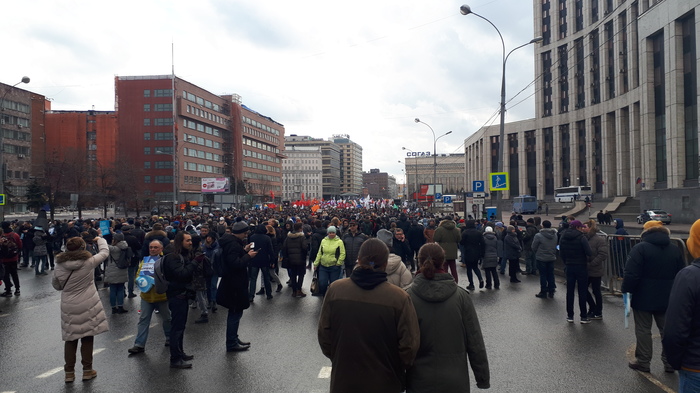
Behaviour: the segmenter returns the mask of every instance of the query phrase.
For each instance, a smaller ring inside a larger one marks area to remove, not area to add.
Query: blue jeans
[[[693,372],[681,369],[679,372],[679,388],[678,393],[683,393],[700,392],[700,373],[696,372]]]
[[[541,261],[537,260],[537,269],[539,269],[540,279],[541,292],[545,292],[554,293],[556,286],[554,278],[554,261]]]
[[[255,294],[257,277],[259,272],[261,272],[263,277],[265,291],[267,296],[271,296],[270,269],[267,267],[259,267],[251,266],[249,269],[249,298],[254,298]]]
[[[35,273],[38,274],[42,273],[46,270],[48,269],[48,256],[44,255],[45,256],[33,256],[32,258],[35,268]]]
[[[506,258],[500,257],[499,266],[499,270],[501,274],[504,274],[508,260]]]
[[[188,313],[188,298],[184,295],[179,295],[177,296],[169,296],[168,300],[168,304],[171,314],[170,347],[170,362],[175,363],[183,359],[184,354],[183,342],[184,334]]]
[[[109,286],[110,303],[111,307],[123,306],[124,294],[124,283],[118,283],[114,284],[110,283]]]
[[[574,294],[575,286],[578,293],[578,300],[581,319],[587,319],[587,306],[586,301],[587,297],[588,279],[587,266],[584,264],[570,264],[566,266],[566,271],[567,287],[566,300],[567,316],[573,319],[574,313]]]
[[[227,318],[226,337],[226,348],[230,349],[236,346],[239,342],[238,331],[241,319],[243,314],[243,310],[233,311],[233,309],[229,309]]]
[[[321,294],[325,294],[329,285],[333,282],[339,279],[342,271],[341,266],[335,266],[327,267],[319,264],[319,276],[318,280],[319,284],[319,290]]]
[[[218,285],[219,277],[215,274],[213,274],[210,280],[208,287],[208,299],[213,309],[216,305],[217,285]]]
[[[153,311],[157,309],[162,320],[163,330],[165,335],[166,341],[169,339],[171,328],[171,319],[170,312],[167,301],[151,303],[141,299],[141,312],[138,323],[138,329],[137,336],[135,340],[135,346],[144,348],[149,334],[149,328]]]
[[[138,268],[138,266],[130,266],[127,268],[128,272],[128,294],[132,294],[134,290],[135,279],[135,275]]]

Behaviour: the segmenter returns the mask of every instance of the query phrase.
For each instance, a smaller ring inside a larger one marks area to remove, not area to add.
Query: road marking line
[[[63,370],[65,368],[63,367],[58,367],[44,373],[37,376],[34,378],[46,378],[55,374]]]
[[[152,323],[149,327],[149,328],[153,328],[159,324],[160,323],[154,322],[156,323]]]
[[[4,314],[0,314],[0,318],[2,318],[6,317],[10,315],[9,313],[2,313]]]
[[[319,378],[327,379],[330,378],[332,367],[325,366],[327,367],[322,367],[318,375],[318,379]]]
[[[107,348],[99,348],[94,350],[93,351],[93,356],[102,352]]]
[[[16,393],[16,391],[2,391],[4,392],[0,392],[1,393]]]
[[[135,336],[135,335],[131,334],[133,335],[128,335],[119,339],[115,340],[118,342],[122,342],[126,341]]]
[[[36,306],[31,306],[24,309],[26,312],[26,310],[30,310],[36,308],[40,307],[38,306],[40,305],[34,305]]]

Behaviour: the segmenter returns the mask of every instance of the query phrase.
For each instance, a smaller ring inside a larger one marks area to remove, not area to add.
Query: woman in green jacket
[[[318,270],[319,295],[324,295],[329,285],[340,278],[346,254],[344,244],[342,240],[336,235],[337,229],[333,226],[329,226],[327,230],[327,236],[321,241],[317,255],[314,264],[314,268]]]
[[[476,311],[468,292],[456,284],[451,275],[444,270],[445,252],[438,244],[428,243],[421,247],[418,256],[420,270],[407,290],[414,305],[419,322],[420,332],[420,347],[413,365],[407,372],[407,392],[457,392],[468,393],[470,389],[468,366],[471,366],[478,388],[485,389],[490,388],[490,375],[487,355]]]

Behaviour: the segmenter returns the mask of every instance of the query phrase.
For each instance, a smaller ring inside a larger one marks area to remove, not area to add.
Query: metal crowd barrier
[[[628,235],[624,236],[611,234],[606,236],[609,247],[609,254],[607,259],[604,263],[604,275],[602,279],[602,287],[612,294],[620,295],[622,282],[624,275],[624,269],[630,250],[637,244],[641,242],[641,236],[637,235]],[[684,256],[685,262],[687,266],[692,260],[687,251],[686,245],[682,238],[671,238],[672,243],[679,247]]]

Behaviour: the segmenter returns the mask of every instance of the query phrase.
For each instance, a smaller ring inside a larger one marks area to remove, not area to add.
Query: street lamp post
[[[0,131],[0,169],[2,173],[0,175],[0,194],[5,194],[5,190],[4,183],[5,185],[6,167],[4,158],[4,131]],[[24,75],[21,80],[15,84],[5,91],[0,100],[0,118],[4,118],[5,106],[5,99],[9,92],[18,85],[22,83],[28,84],[30,82],[30,78]],[[4,205],[0,205],[0,221],[4,221],[5,217],[5,210]]]
[[[531,40],[527,43],[521,45],[513,49],[507,54],[503,37],[499,29],[488,19],[478,14],[473,12],[469,6],[465,4],[460,7],[460,13],[463,15],[467,15],[472,14],[486,21],[495,29],[498,34],[502,44],[502,70],[500,104],[500,125],[499,132],[498,167],[498,172],[503,172],[504,165],[503,150],[505,142],[504,130],[505,124],[505,108],[506,86],[506,63],[508,58],[514,51],[530,44],[542,41],[543,37],[539,36]],[[502,192],[497,194],[498,199],[502,199]]]
[[[452,131],[448,131],[448,132],[436,138],[435,133],[431,126],[426,123],[421,121],[419,118],[415,118],[415,123],[421,123],[427,126],[431,131],[433,135],[434,140],[433,159],[434,162],[433,167],[433,195],[437,194],[436,193],[436,185],[437,181],[436,176],[436,170],[437,166],[436,157],[436,142],[441,138],[452,133]],[[434,199],[433,204],[434,206]]]

